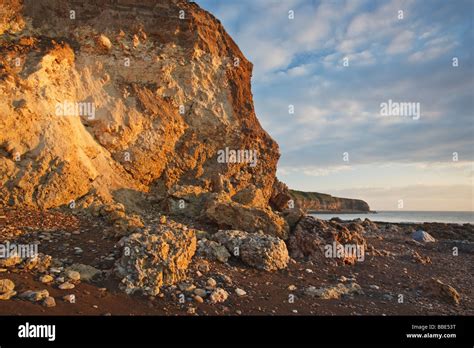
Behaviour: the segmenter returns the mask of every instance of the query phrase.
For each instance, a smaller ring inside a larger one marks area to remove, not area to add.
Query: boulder
[[[316,219],[311,216],[305,216],[299,222],[295,228],[288,241],[288,247],[290,252],[290,256],[296,259],[309,259],[323,261],[329,261],[326,253],[328,248],[337,249],[332,253],[331,260],[348,264],[353,264],[364,255],[356,255],[353,253],[345,253],[346,247],[350,247],[354,250],[364,254],[367,245],[366,241],[362,234],[355,231],[351,231],[341,224],[334,221],[327,221]],[[345,250],[341,254],[340,250]]]
[[[461,297],[457,290],[453,287],[449,285],[444,283],[440,280],[435,278],[431,278],[425,282],[422,286],[423,289],[428,296],[436,298],[443,301],[451,304],[458,305],[460,302]]]
[[[261,270],[272,271],[286,268],[289,260],[288,251],[283,240],[276,237],[260,233],[250,233],[234,230],[224,230],[216,233],[213,238],[227,248],[231,254],[241,259],[241,261],[250,266]]]
[[[284,239],[288,238],[289,227],[286,221],[280,216],[269,209],[257,208],[243,205],[235,202],[223,201],[220,199],[210,201],[204,213],[204,217],[221,228],[241,230],[249,232],[255,232],[262,231],[266,234],[272,235]]]
[[[249,186],[241,190],[231,197],[233,201],[241,204],[254,207],[265,208],[268,206],[268,202],[263,195],[262,191],[253,185],[249,185]]]
[[[87,282],[92,280],[101,273],[101,271],[89,265],[82,264],[78,263],[76,263],[66,268],[66,274],[69,272],[73,271],[79,273],[79,279],[80,279]]]
[[[116,262],[115,269],[115,273],[121,280],[121,286],[124,291],[129,294],[139,291],[145,294],[154,296],[158,294],[162,286],[174,284],[186,278],[186,271],[196,250],[196,239],[194,231],[180,224],[173,224],[173,226],[167,225],[157,225],[156,229],[150,231],[146,230],[141,233],[135,233],[120,240],[118,245],[122,250],[122,257]]]
[[[270,204],[275,210],[279,211],[283,211],[290,208],[288,204],[292,197],[289,192],[287,185],[283,183],[276,178],[275,179],[272,188],[272,193],[270,199]]]
[[[34,302],[40,301],[45,299],[45,298],[49,297],[49,291],[45,289],[37,291],[29,290],[28,290],[24,292],[19,295],[20,298]]]
[[[217,260],[225,264],[231,256],[227,249],[222,245],[214,241],[204,239],[198,241],[198,245],[196,254],[207,259],[213,260]]]
[[[436,242],[436,239],[434,238],[428,233],[422,230],[416,230],[412,235],[412,239],[419,242],[426,242],[424,243],[431,242]]]

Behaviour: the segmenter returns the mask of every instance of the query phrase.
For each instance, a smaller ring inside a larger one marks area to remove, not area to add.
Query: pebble
[[[40,282],[45,283],[45,284],[48,283],[52,282],[54,279],[51,275],[47,274],[48,275],[44,275],[39,278]]]
[[[75,303],[76,299],[75,295],[73,294],[69,294],[62,297],[62,299],[66,302],[71,303]]]
[[[203,303],[204,301],[204,300],[201,296],[197,295],[195,295],[194,298],[195,301],[199,303]]]
[[[54,297],[49,296],[45,298],[42,303],[44,305],[42,306],[49,307],[55,307],[56,305],[56,303]]]
[[[215,279],[211,278],[210,277],[207,281],[207,286],[212,288],[216,287],[217,283]]]
[[[62,290],[69,290],[75,288],[75,285],[68,282],[67,282],[60,284],[58,288]]]
[[[6,293],[10,291],[14,290],[15,286],[14,282],[9,279],[0,279],[0,293]]]
[[[292,284],[293,285],[289,285],[288,288],[289,291],[294,291],[298,288],[296,286]]]
[[[296,314],[299,312],[295,309],[291,311],[295,314]]]
[[[306,270],[305,268],[305,272],[308,273],[313,273],[313,270],[309,269],[308,267]]]
[[[381,288],[379,286],[375,285],[370,285],[371,290],[372,289],[378,290]]]
[[[216,303],[225,302],[227,299],[229,295],[225,290],[221,288],[218,288],[212,292],[209,298],[211,303]]]
[[[196,288],[195,290],[194,288],[194,294],[198,296],[203,298],[207,296],[207,294],[206,290],[200,288]]]
[[[73,281],[79,281],[81,278],[81,276],[79,272],[71,270],[67,270],[65,273],[68,278]]]
[[[196,289],[196,286],[194,284],[184,283],[180,283],[178,286],[178,287],[181,291],[190,292],[191,292]]]
[[[238,296],[245,296],[247,294],[246,291],[242,290],[244,289],[237,288],[236,287],[235,292]]]
[[[19,295],[21,299],[22,298],[30,301],[37,302],[35,301],[40,301],[48,297],[49,297],[49,292],[45,289],[43,290],[36,291],[28,290]]]
[[[18,292],[14,291],[15,286],[14,282],[8,279],[1,279],[0,282],[0,300],[8,300],[12,297],[16,295],[17,293]]]

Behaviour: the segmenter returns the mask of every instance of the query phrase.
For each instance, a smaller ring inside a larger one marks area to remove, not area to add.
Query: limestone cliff
[[[0,11],[0,105],[0,204],[5,205],[51,208],[92,196],[103,201],[120,201],[131,206],[141,202],[145,193],[161,203],[164,209],[175,209],[175,203],[181,199],[189,203],[192,197],[215,194],[225,201],[251,186],[263,205],[267,205],[272,189],[279,152],[276,142],[262,129],[255,115],[250,84],[252,66],[226,32],[218,20],[195,4],[182,0],[100,0],[65,1],[55,0],[5,0]]]
[[[336,212],[353,213],[370,212],[370,207],[364,200],[334,197],[328,194],[313,192],[307,192],[292,190],[290,190],[290,195],[294,201],[295,205],[305,211],[312,212]]]

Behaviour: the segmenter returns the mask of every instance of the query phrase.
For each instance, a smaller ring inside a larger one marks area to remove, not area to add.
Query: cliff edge
[[[6,0],[0,12],[0,179],[0,205],[45,209],[59,207],[85,208],[120,203],[128,210],[138,212],[146,204],[153,204],[170,213],[194,217],[229,228],[242,227],[242,222],[258,215],[256,226],[243,226],[251,230],[261,230],[284,237],[289,229],[286,223],[268,207],[279,154],[278,145],[261,126],[255,114],[251,90],[252,64],[248,61],[217,19],[197,5],[183,0],[138,1],[134,0],[67,1]]]
[[[295,205],[308,212],[330,212],[353,213],[359,213],[370,212],[370,206],[364,201],[359,199],[341,198],[322,193],[314,192],[306,192],[294,190],[290,190],[290,194],[293,198]]]

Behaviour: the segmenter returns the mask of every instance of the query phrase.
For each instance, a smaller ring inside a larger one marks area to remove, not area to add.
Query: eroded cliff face
[[[218,20],[195,4],[180,0],[140,1],[133,0],[71,1],[47,0],[8,0],[3,2],[0,14],[0,131],[0,204],[5,205],[51,208],[75,202],[86,206],[96,199],[102,202],[118,201],[137,209],[145,195],[164,209],[191,215],[207,215],[202,211],[217,203],[263,209],[270,219],[278,219],[267,207],[271,195],[279,153],[277,144],[261,127],[254,112],[250,81],[253,67],[226,32]],[[249,153],[258,160],[251,163]]]
[[[330,195],[314,192],[307,192],[292,190],[290,190],[289,193],[293,200],[295,205],[301,209],[308,212],[340,212],[353,213],[370,212],[370,207],[364,200],[334,197]]]

